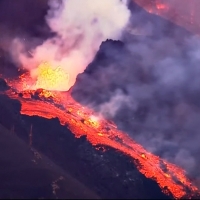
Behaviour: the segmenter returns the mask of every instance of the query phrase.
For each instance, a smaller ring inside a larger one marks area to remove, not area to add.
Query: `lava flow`
[[[70,92],[48,91],[43,89],[19,91],[19,81],[17,86],[16,81],[8,81],[11,87],[6,93],[10,98],[17,99],[22,103],[21,114],[32,116],[38,116],[50,119],[57,117],[62,125],[67,126],[76,137],[86,136],[88,141],[94,146],[97,147],[100,145],[112,147],[131,157],[140,172],[148,178],[155,180],[165,194],[170,195],[177,199],[184,198],[190,198],[193,196],[200,194],[198,188],[194,185],[191,182],[186,176],[185,171],[178,167],[148,152],[140,145],[134,141],[125,133],[119,131],[114,123],[107,121],[90,110],[84,107],[78,103],[71,97]],[[22,82],[27,81],[26,76],[22,76]]]

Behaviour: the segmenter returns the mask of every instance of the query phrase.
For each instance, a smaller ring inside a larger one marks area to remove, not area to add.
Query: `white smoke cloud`
[[[32,58],[28,57],[24,52],[23,43],[18,39],[14,41],[15,51],[14,56],[18,58],[18,61],[23,67],[35,72],[35,70],[40,63],[46,61],[50,63],[54,67],[59,66],[68,73],[70,78],[69,85],[65,86],[67,91],[74,83],[78,74],[83,72],[87,65],[92,61],[102,42],[107,39],[119,39],[123,30],[126,26],[129,20],[130,12],[127,7],[127,1],[115,0],[65,0],[59,1],[51,0],[49,2],[50,8],[46,17],[46,20],[52,32],[56,33],[56,36],[45,41],[39,46],[32,50]]]
[[[124,95],[121,91],[122,90],[117,90],[113,95],[109,101],[104,103],[100,105],[99,109],[99,113],[104,116],[114,117],[116,114],[116,113],[119,109],[121,105],[122,104],[127,103],[125,104],[130,104],[130,100],[128,96]],[[136,105],[132,104],[132,108]]]

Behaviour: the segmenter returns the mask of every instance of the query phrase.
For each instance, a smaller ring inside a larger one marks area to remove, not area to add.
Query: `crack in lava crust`
[[[191,198],[192,196],[200,194],[198,188],[190,182],[186,175],[185,171],[178,167],[146,151],[143,147],[132,140],[127,134],[117,130],[117,127],[113,123],[100,118],[100,119],[93,117],[94,113],[90,110],[84,107],[83,107],[72,98],[69,92],[52,92],[41,89],[34,91],[23,91],[20,96],[19,93],[11,89],[5,93],[11,98],[19,100],[22,105],[21,110],[21,114],[32,116],[38,116],[50,119],[57,117],[62,125],[66,125],[71,130],[74,135],[78,138],[84,135],[86,136],[88,141],[94,146],[101,145],[109,146],[118,150],[131,157],[140,172],[148,178],[155,180],[165,194],[170,195],[177,199],[184,198]]]

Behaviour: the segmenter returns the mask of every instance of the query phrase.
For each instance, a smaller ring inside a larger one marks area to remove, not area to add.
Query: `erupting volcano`
[[[68,88],[69,78],[69,74],[67,73],[60,67],[59,66],[55,68],[48,63],[45,62],[38,66],[38,68],[37,68],[31,72],[32,77],[36,77],[36,84],[30,88],[42,88],[48,90],[53,90],[66,91]]]
[[[13,69],[6,73],[6,68],[0,75],[0,103],[5,102],[5,108],[1,104],[0,127],[1,132],[1,124],[15,133],[15,128],[23,135],[22,139],[27,142],[36,159],[30,160],[36,164],[42,158],[35,148],[46,156],[66,172],[71,166],[73,175],[79,176],[81,172],[73,171],[73,167],[82,163],[79,167],[87,168],[86,163],[86,158],[80,156],[80,163],[77,155],[69,150],[68,155],[73,164],[64,163],[66,154],[61,155],[64,148],[57,148],[61,144],[66,145],[65,131],[69,131],[71,140],[81,144],[83,137],[93,151],[102,152],[101,159],[111,148],[118,155],[126,157],[138,174],[144,176],[145,180],[152,181],[164,197],[178,199],[200,197],[200,189],[198,184],[199,174],[196,169],[199,161],[195,153],[199,153],[199,147],[195,145],[185,144],[188,136],[183,134],[190,132],[198,139],[196,132],[199,123],[197,119],[200,112],[200,106],[197,98],[199,94],[199,82],[194,81],[200,72],[198,70],[200,42],[196,37],[185,29],[157,16],[158,15],[170,13],[170,5],[162,1],[149,1],[105,0],[84,0],[84,6],[77,6],[81,0],[56,1],[50,0],[46,9],[45,17],[46,29],[42,30],[49,33],[42,39],[36,36],[26,36],[32,39],[28,41],[24,38],[26,34],[17,34],[9,42],[8,49],[4,43],[2,49],[8,52],[11,62],[18,76],[8,76]],[[121,193],[125,194],[130,182],[138,183],[129,176],[130,171],[123,170],[123,162],[119,171],[112,167],[101,167],[98,158],[93,154],[97,168],[93,171],[102,169],[103,173],[111,173],[120,180],[120,184],[114,189],[122,187]],[[63,137],[52,136],[49,130],[44,130],[34,126],[28,119],[33,120],[37,118],[51,124],[57,123],[56,129]],[[51,151],[47,152],[42,141],[41,149],[32,141],[34,128],[42,138],[42,132],[47,131],[43,141],[49,140]],[[60,188],[56,183],[65,179],[61,176],[51,183],[52,193],[56,196],[56,191]],[[9,111],[10,107],[5,101],[10,101],[19,109],[17,113]],[[150,142],[145,146],[142,139],[148,140],[149,134],[156,147],[151,146]],[[99,182],[92,189],[98,193],[102,189]],[[129,179],[121,178],[119,173],[124,173]],[[88,185],[94,185],[93,181],[85,180]],[[111,187],[114,181],[109,179],[108,181]],[[117,122],[119,118],[122,122],[122,126]],[[29,136],[26,133],[30,124]],[[159,141],[163,146],[160,152]],[[144,7],[144,9],[138,6],[135,2]],[[134,133],[138,131],[138,136]],[[184,135],[179,136],[179,132]],[[138,142],[138,137],[142,143]],[[195,173],[191,173],[194,168]],[[52,166],[50,162],[46,162]]]

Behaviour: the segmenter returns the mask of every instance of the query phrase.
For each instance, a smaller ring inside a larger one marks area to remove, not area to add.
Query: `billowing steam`
[[[44,89],[67,90],[75,83],[76,77],[79,73],[83,72],[87,65],[92,61],[102,42],[107,39],[119,39],[123,30],[129,21],[130,13],[126,5],[128,1],[114,0],[71,0],[55,1],[53,0],[49,2],[50,8],[46,17],[46,20],[52,32],[56,35],[48,39],[27,54],[27,49],[25,52],[24,44],[21,40],[16,39],[13,44],[15,48],[13,54],[14,56],[23,67],[31,71],[32,76],[37,79],[40,74],[39,73],[38,66],[43,62],[48,62],[47,65],[52,67],[54,71],[58,68],[68,75],[64,76],[70,78],[64,82],[52,85],[48,83],[41,85]],[[44,73],[48,74],[48,70]],[[43,75],[43,81],[45,81]],[[59,79],[54,81],[59,81]]]
[[[194,179],[198,180],[200,176],[199,166],[200,162],[200,147],[199,143],[200,139],[200,125],[199,121],[200,117],[200,83],[199,79],[200,73],[200,42],[199,37],[195,36],[183,29],[165,20],[154,15],[149,14],[134,4],[133,7],[133,12],[130,20],[131,26],[139,30],[147,35],[124,35],[123,42],[107,41],[103,43],[94,61],[87,68],[84,73],[78,76],[77,81],[72,90],[72,96],[78,101],[97,110],[101,114],[115,121],[119,128],[125,131],[135,140],[141,144],[150,151],[184,168]]]

